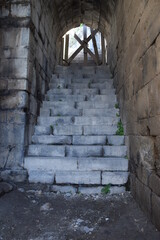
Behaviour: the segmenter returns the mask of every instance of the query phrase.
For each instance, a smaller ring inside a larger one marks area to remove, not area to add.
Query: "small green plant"
[[[116,133],[116,135],[123,136],[124,134],[124,130],[121,120],[120,120],[117,125],[118,129]]]
[[[61,87],[62,86],[58,85],[57,88],[60,89]]]
[[[59,114],[57,114],[58,117],[62,117],[61,116],[60,112]]]
[[[62,100],[63,99],[59,99],[60,103]]]
[[[52,136],[54,132],[54,128],[53,125],[50,125],[51,132]]]
[[[120,114],[118,113],[116,113],[116,117],[120,117]]]
[[[102,188],[101,192],[102,194],[106,194],[110,193],[110,189],[111,185],[109,184],[107,185],[106,186]]]
[[[119,104],[117,102],[115,105],[116,110],[117,109],[119,108]]]

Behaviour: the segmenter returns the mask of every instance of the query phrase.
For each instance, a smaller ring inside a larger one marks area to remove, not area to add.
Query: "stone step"
[[[107,137],[105,136],[73,136],[72,144],[75,145],[106,145],[107,141]]]
[[[89,85],[88,83],[71,83],[73,84],[69,84],[67,85],[68,89],[86,89],[90,86]]]
[[[52,85],[52,89],[61,89],[66,88],[67,84],[65,81],[65,83],[61,82],[63,83],[57,81],[56,79],[56,83],[52,81],[51,80]]]
[[[32,143],[37,144],[53,145],[54,143],[54,145],[59,144],[59,145],[64,144],[70,145],[72,143],[72,139],[71,136],[61,136],[45,135],[33,135],[32,138]]]
[[[93,171],[95,172],[88,171],[90,172],[84,171],[58,171],[60,172],[56,172],[55,176],[55,180],[57,184],[82,184],[89,185],[91,184],[96,185],[94,184],[99,185],[101,184],[101,172],[99,171]]]
[[[127,147],[125,146],[104,146],[103,149],[105,158],[106,157],[126,157],[127,153]]]
[[[72,117],[64,116],[59,116],[55,117],[38,117],[38,125],[49,126],[47,127],[51,126],[66,125],[68,125],[69,123],[69,125],[73,123],[73,121]]]
[[[83,94],[88,96],[89,95],[99,94],[99,90],[95,88],[96,89],[90,89],[88,88],[84,89],[80,89],[76,88],[78,89],[73,89],[73,94],[76,95],[77,94],[78,95],[82,95]]]
[[[73,107],[74,109],[75,105],[75,102],[72,101],[68,102],[64,101],[66,102],[62,101],[53,101],[55,102],[49,101],[43,101],[43,108],[46,108],[44,109],[49,108],[57,108],[55,109],[63,108],[67,108],[69,105],[69,107]]]
[[[87,84],[92,83],[93,79],[89,78],[72,78],[72,83],[75,84],[83,84],[81,83]]]
[[[77,102],[76,104],[76,108],[81,109],[94,109],[101,108],[99,109],[105,108],[106,110],[112,108],[114,108],[115,104],[115,102],[105,103],[98,102],[94,101],[83,101],[81,102]]]
[[[67,108],[62,108],[56,109],[52,108],[51,111],[51,116],[82,116],[82,110],[77,109],[73,108],[69,108],[69,107]]]
[[[69,136],[74,135],[74,136],[78,135],[82,135],[83,131],[83,130],[82,126],[68,125],[65,126],[61,125],[59,126],[54,126],[54,135],[59,136],[64,135]]]
[[[103,149],[102,146],[67,146],[66,149],[66,156],[69,157],[99,157],[97,156],[101,157],[103,153]]]
[[[99,117],[97,116],[102,117],[115,117],[117,113],[118,114],[119,114],[119,110],[114,108],[110,109],[103,108],[99,109],[95,109],[94,107],[94,109],[90,108],[89,109],[85,108],[87,109],[83,109],[83,114],[84,116],[88,116]]]
[[[116,95],[115,95],[111,93],[110,95],[92,95],[86,100],[90,100],[103,103],[108,103],[113,102],[115,105],[116,101]]]
[[[97,75],[93,80],[92,83],[99,84],[104,84],[110,82],[114,83],[113,82],[113,79],[109,78],[111,77],[106,78],[102,77],[100,79]]]
[[[35,126],[35,135],[50,135],[51,133],[51,127],[49,126]]]
[[[68,95],[72,94],[72,89],[61,88],[57,89],[59,88],[55,89],[52,89],[47,92],[47,96],[49,96],[54,94],[58,95],[56,94],[61,95]]]
[[[33,170],[43,170],[56,172],[55,171],[69,170],[90,171],[96,171],[96,170],[105,172],[108,171],[119,171],[127,172],[128,170],[128,160],[124,158],[104,158],[100,157],[96,158],[92,157],[83,158],[71,157],[37,157],[33,156],[35,157],[26,157],[25,160],[25,168],[30,171]]]
[[[40,144],[42,145],[35,144],[37,145],[30,145],[28,151],[28,155],[31,156],[36,156],[53,157],[65,157],[65,146],[60,146],[44,145]]]
[[[105,125],[97,126],[99,125],[95,126],[97,125],[93,126],[84,126],[84,135],[88,135],[86,136],[91,135],[115,135],[117,130],[117,125],[111,126]]]
[[[66,82],[66,79],[62,78],[57,78],[59,77],[55,78],[52,78],[50,82],[50,85],[53,89],[54,87],[55,86],[51,84],[64,84],[65,86]]]
[[[89,126],[90,124],[90,126],[93,125],[106,125],[110,126],[117,125],[117,124],[119,120],[119,118],[117,117],[87,117],[81,116],[83,117],[74,117],[74,124],[77,125]]]
[[[90,88],[94,88],[92,89],[96,88],[101,89],[99,90],[106,89],[113,89],[113,81],[109,80],[107,81],[106,81],[103,83],[98,83],[100,82],[90,84]]]
[[[102,185],[112,184],[113,185],[123,185],[127,183],[128,179],[128,172],[103,172],[102,175]]]
[[[103,171],[128,171],[128,160],[125,158],[121,158],[115,157],[117,158],[109,157],[98,157],[94,158],[92,157],[89,157],[85,158],[78,158],[77,160],[78,164],[78,168],[79,170],[88,171],[94,171],[98,170]]]
[[[118,145],[116,146],[120,145],[118,146],[123,145],[124,145],[124,144],[125,139],[124,136],[107,136],[107,143],[110,145]]]
[[[49,101],[64,101],[69,103],[70,101],[73,102],[85,101],[86,100],[86,96],[84,95],[62,95],[58,94],[60,95],[54,94],[56,95],[52,95],[46,96],[46,100]]]

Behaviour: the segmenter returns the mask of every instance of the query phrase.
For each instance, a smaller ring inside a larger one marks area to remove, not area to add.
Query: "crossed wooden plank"
[[[97,57],[97,51],[95,56],[95,54],[91,53],[93,52],[87,47],[89,41],[94,38],[95,40],[95,35],[97,34],[98,30],[93,30],[95,31],[92,31],[90,36],[84,40],[82,41],[75,33],[74,37],[81,45],[72,55],[68,60],[68,64],[70,64],[73,59],[77,56],[82,49],[86,49],[87,53],[93,58],[97,65],[99,64],[99,59]]]

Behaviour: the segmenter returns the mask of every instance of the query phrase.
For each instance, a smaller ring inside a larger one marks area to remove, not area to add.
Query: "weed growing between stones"
[[[119,108],[119,104],[117,102],[115,105],[116,110],[117,109]]]
[[[121,120],[120,120],[117,125],[118,129],[116,133],[116,135],[123,136],[124,134],[124,130]]]
[[[102,188],[101,192],[102,194],[106,194],[110,193],[110,189],[111,185],[109,184],[107,185],[106,186]]]

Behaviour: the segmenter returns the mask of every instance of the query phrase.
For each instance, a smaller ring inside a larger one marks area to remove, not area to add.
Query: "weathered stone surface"
[[[102,175],[102,184],[105,185],[109,184],[118,185],[123,185],[127,183],[128,177],[128,173],[122,172],[103,172]]]
[[[26,92],[20,91],[19,92],[13,93],[9,95],[5,96],[1,96],[0,99],[0,105],[1,109],[11,109],[20,108],[24,108],[28,107],[28,94]]]
[[[155,224],[158,229],[159,229],[160,217],[160,196],[159,198],[156,194],[152,193],[152,217],[151,215],[153,223]]]
[[[56,183],[62,184],[63,183],[81,184],[100,184],[100,172],[96,171],[97,172],[90,172],[74,171],[66,171],[64,172],[57,172],[56,175]]]
[[[154,193],[160,197],[160,187],[159,189],[160,183],[160,177],[158,176],[154,173],[152,173],[149,178],[149,186]]]

